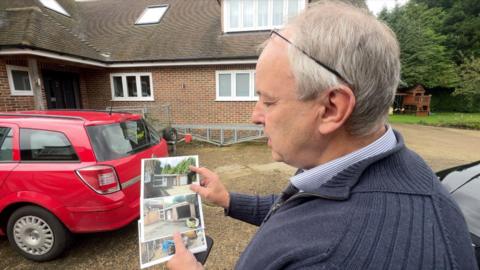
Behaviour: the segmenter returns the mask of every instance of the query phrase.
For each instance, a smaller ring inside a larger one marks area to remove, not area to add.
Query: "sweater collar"
[[[331,179],[323,184],[318,188],[311,192],[317,194],[320,196],[335,200],[345,200],[349,198],[352,189],[358,182],[361,176],[370,165],[405,148],[403,137],[397,131],[393,130],[393,132],[396,138],[397,142],[395,146],[389,150],[365,159],[351,165],[336,175]]]

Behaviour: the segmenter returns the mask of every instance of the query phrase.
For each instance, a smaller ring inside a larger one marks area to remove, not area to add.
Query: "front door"
[[[42,71],[43,76],[47,102],[48,109],[81,109],[79,83],[79,78],[78,74],[66,72],[50,71]]]

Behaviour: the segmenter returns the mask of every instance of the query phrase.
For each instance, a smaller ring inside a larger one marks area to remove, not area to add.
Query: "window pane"
[[[160,141],[161,137],[159,134],[155,129],[152,124],[151,124],[145,120],[143,121],[145,121],[146,129],[147,129],[150,136],[150,141],[152,144],[156,144]]]
[[[240,7],[240,0],[231,0],[230,3],[230,26],[231,28],[235,28],[239,27],[239,21],[240,15],[239,17]]]
[[[296,16],[298,12],[298,0],[288,0],[288,17],[290,18]]]
[[[142,120],[138,120],[134,121],[130,121],[108,125],[87,126],[87,131],[92,141],[93,148],[98,161],[103,161],[115,159],[131,155],[141,151],[150,146],[150,137],[148,136],[146,126]]]
[[[283,0],[273,0],[273,25],[277,26],[283,24]]]
[[[142,76],[140,77],[141,83],[142,97],[150,97],[151,95],[150,81],[150,77],[148,76]]]
[[[65,135],[59,132],[46,131],[42,130],[22,129],[20,131],[20,140],[21,160],[38,161],[54,161],[79,160],[72,146],[69,141],[65,136]]]
[[[268,0],[258,0],[258,21],[257,23],[259,27],[267,26],[268,24]]]
[[[12,130],[9,128],[3,127],[2,129],[0,126],[0,161],[9,161],[13,160],[12,140],[13,134]]]
[[[244,3],[243,10],[243,27],[253,27],[253,22],[254,14],[253,9],[254,5],[253,0],[244,0],[243,5]]]
[[[54,0],[40,0],[41,3],[46,7],[62,14],[68,16],[70,16],[60,4],[59,4]]]
[[[256,90],[256,84],[255,86],[256,80],[256,73],[254,73],[253,80],[254,92],[254,96],[257,97],[258,97],[258,94]]]
[[[123,97],[124,95],[123,90],[122,77],[114,76],[113,78],[114,92],[114,96],[117,97]]]
[[[236,75],[236,96],[239,97],[248,97],[249,95],[249,73],[239,73],[237,74]]]
[[[127,76],[126,79],[127,79],[127,83],[128,95],[130,97],[137,97],[137,91],[136,80],[136,76]]]
[[[11,70],[14,86],[15,90],[20,91],[31,91],[31,87],[29,79],[29,75],[27,71],[15,70]]]
[[[222,97],[230,97],[231,95],[231,74],[220,74],[219,77],[219,96]]]
[[[167,8],[167,6],[158,6],[156,7],[147,7],[141,16],[137,21],[136,24],[148,24],[157,23],[160,21],[164,14]]]

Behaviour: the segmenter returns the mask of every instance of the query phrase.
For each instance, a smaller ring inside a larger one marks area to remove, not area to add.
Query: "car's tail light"
[[[75,170],[77,174],[84,183],[91,188],[96,192],[100,194],[107,194],[115,192],[120,190],[120,186],[117,175],[113,167],[104,165],[97,165]]]

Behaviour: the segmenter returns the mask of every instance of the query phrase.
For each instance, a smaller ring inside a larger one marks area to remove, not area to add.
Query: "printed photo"
[[[141,190],[140,214],[139,229],[140,263],[142,268],[166,261],[174,254],[173,234],[180,231],[183,240],[188,249],[193,252],[199,252],[207,249],[204,231],[204,223],[200,196],[190,190],[189,185],[200,181],[197,174],[190,171],[189,166],[198,166],[198,156],[182,156],[180,157],[142,159]]]
[[[139,249],[140,251],[140,262],[141,268],[143,268],[156,264],[164,262],[168,260],[174,255],[175,251],[175,247],[173,237],[169,236],[164,238],[143,242],[139,241],[140,245]],[[206,250],[207,246],[203,228],[199,230],[192,230],[185,232],[181,234],[183,242],[188,249],[193,253],[201,252]],[[140,222],[139,220],[139,227],[141,227]]]
[[[198,182],[198,178],[197,174],[189,170],[189,165],[198,166],[198,156],[183,156],[181,157],[158,158],[154,159],[144,159],[142,168],[143,198],[147,199],[168,196],[174,196],[179,194],[194,193],[189,189],[189,185],[193,183]]]
[[[142,218],[143,224],[143,241],[148,241],[172,235],[175,231],[182,232],[203,227],[203,223],[201,209],[199,203],[199,198],[197,194],[192,194],[171,196],[148,199],[143,200],[143,214]]]

